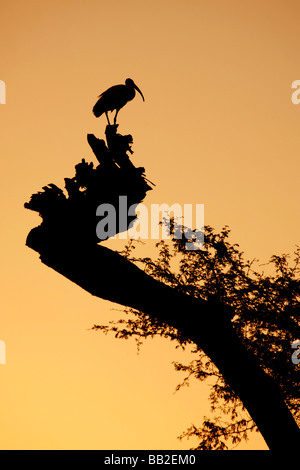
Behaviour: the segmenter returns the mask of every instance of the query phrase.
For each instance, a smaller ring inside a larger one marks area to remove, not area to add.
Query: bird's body
[[[127,79],[124,86],[123,84],[113,86],[102,93],[99,97],[99,99],[93,108],[93,112],[96,117],[98,117],[105,113],[109,124],[110,124],[107,112],[109,111],[117,110],[114,119],[114,124],[116,124],[117,115],[120,109],[125,106],[126,103],[132,100],[135,96],[135,89],[139,92],[144,100],[143,94],[131,79]]]

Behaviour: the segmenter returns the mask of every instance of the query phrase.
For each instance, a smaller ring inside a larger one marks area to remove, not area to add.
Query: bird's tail
[[[103,104],[102,106],[101,100],[98,100],[96,104],[94,105],[93,110],[94,115],[97,117],[101,116],[104,112],[105,110],[103,108]]]

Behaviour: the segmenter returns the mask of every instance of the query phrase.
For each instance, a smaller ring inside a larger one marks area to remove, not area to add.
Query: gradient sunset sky
[[[63,187],[65,177],[74,177],[74,167],[82,158],[97,163],[86,139],[87,132],[103,138],[107,119],[93,117],[92,108],[101,92],[129,77],[135,81],[145,95],[145,104],[139,95],[118,114],[119,133],[134,135],[132,163],[146,168],[146,176],[157,185],[147,196],[145,204],[158,203],[205,204],[205,222],[219,231],[225,224],[231,228],[231,241],[239,244],[247,259],[257,258],[265,264],[273,254],[293,253],[300,234],[299,202],[300,106],[292,103],[292,82],[300,78],[300,4],[295,1],[156,0],[152,1],[52,0],[2,0],[1,6],[0,57],[0,79],[6,82],[6,105],[0,105],[1,141],[1,306],[0,339],[6,342],[8,364],[0,365],[0,449],[189,449],[195,441],[178,441],[177,436],[193,423],[200,426],[204,415],[209,415],[208,390],[205,385],[196,383],[174,394],[175,386],[185,377],[174,371],[171,362],[186,357],[171,344],[160,339],[146,342],[138,356],[134,341],[119,341],[90,330],[92,325],[120,318],[120,306],[95,298],[41,263],[37,254],[24,245],[28,232],[41,222],[38,215],[23,208],[32,195],[50,182]],[[265,449],[263,440],[257,433],[242,448]]]

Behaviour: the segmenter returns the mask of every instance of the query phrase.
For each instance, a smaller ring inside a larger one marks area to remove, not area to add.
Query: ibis
[[[121,84],[113,86],[108,89],[101,94],[93,109],[93,112],[96,117],[100,117],[104,113],[105,113],[109,126],[110,124],[108,115],[108,111],[116,110],[114,118],[114,125],[116,122],[117,116],[121,108],[122,108],[130,101],[134,98],[136,93],[135,90],[139,92],[144,102],[145,101],[144,97],[141,91],[137,86],[132,79],[128,78],[125,82],[125,84]]]

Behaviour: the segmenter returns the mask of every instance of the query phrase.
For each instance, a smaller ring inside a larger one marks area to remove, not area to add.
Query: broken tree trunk
[[[45,192],[34,195],[25,207],[39,212],[43,218],[42,225],[31,230],[26,241],[27,246],[38,252],[42,262],[95,296],[126,306],[150,315],[161,322],[177,329],[181,335],[197,344],[212,360],[219,369],[225,380],[241,400],[258,427],[270,450],[294,451],[299,444],[300,432],[276,384],[260,367],[255,357],[247,351],[235,333],[224,307],[213,302],[203,301],[179,292],[152,278],[116,252],[97,244],[95,233],[96,220],[95,215],[97,205],[101,203],[112,203],[118,208],[118,196],[127,195],[131,203],[141,202],[150,187],[144,175],[144,168],[136,169],[127,156],[131,136],[119,136],[116,132],[116,126],[108,126],[106,131],[107,143],[89,135],[88,140],[100,164],[96,169],[84,161],[76,167],[76,177],[65,180],[68,198],[60,189],[53,185],[43,188]]]

